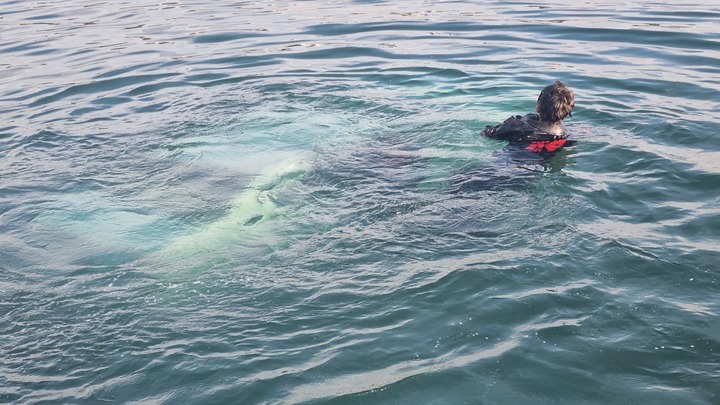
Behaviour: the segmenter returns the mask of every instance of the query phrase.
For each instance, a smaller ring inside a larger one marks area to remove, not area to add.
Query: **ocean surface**
[[[720,4],[716,1],[384,1],[380,0],[230,1],[46,1],[0,0],[0,404],[720,404]],[[541,88],[560,79],[576,91],[576,108],[566,124],[576,144],[552,155],[535,154],[480,135],[481,128],[533,110]]]

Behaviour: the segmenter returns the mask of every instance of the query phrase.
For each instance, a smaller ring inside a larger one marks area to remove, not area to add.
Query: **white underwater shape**
[[[310,167],[310,162],[306,155],[296,155],[264,170],[249,184],[241,194],[234,199],[227,214],[195,233],[178,237],[170,242],[158,251],[150,255],[149,260],[156,263],[153,267],[160,273],[179,276],[190,273],[196,273],[210,267],[215,263],[230,259],[223,256],[228,249],[240,245],[245,242],[276,214],[277,207],[273,195],[279,191],[287,184],[308,171]]]

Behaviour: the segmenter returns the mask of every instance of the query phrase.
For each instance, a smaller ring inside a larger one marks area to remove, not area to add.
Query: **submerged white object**
[[[196,272],[211,267],[214,263],[228,261],[227,257],[222,257],[228,248],[246,242],[251,232],[256,232],[259,227],[274,215],[277,207],[273,197],[287,182],[292,181],[309,170],[310,164],[306,155],[286,159],[258,174],[239,196],[234,199],[227,214],[216,221],[209,224],[197,233],[181,236],[171,241],[163,248],[151,255],[151,260],[158,260],[159,272],[181,274],[185,272]]]

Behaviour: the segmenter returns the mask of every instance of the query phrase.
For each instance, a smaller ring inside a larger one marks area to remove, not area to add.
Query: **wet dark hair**
[[[541,121],[554,122],[562,121],[567,116],[572,116],[571,113],[574,106],[574,94],[572,90],[559,80],[554,83],[544,88],[539,95],[538,100],[539,109],[538,110]]]

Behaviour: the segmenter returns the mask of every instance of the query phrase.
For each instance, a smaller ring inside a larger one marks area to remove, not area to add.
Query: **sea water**
[[[720,7],[716,2],[526,1],[204,1],[0,1],[0,403],[457,404],[604,404],[659,403],[711,404],[720,402],[720,287],[718,283],[720,236],[720,105]],[[537,155],[479,135],[483,127],[533,110],[540,89],[558,79],[575,89],[576,107],[566,124],[577,144],[551,156]]]

